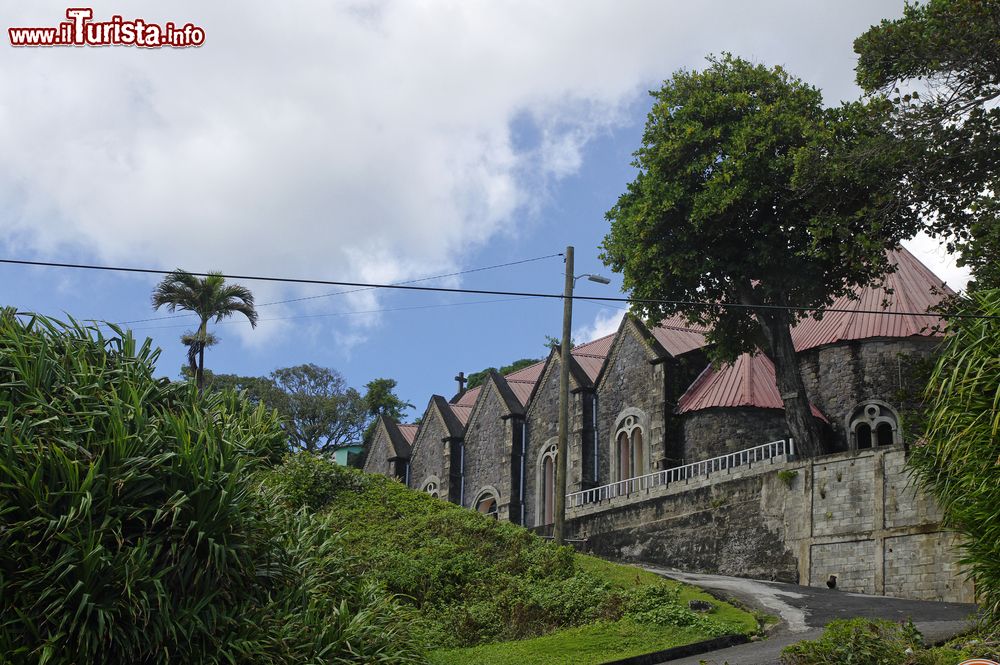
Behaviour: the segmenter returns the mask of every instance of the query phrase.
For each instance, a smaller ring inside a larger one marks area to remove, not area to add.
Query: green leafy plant
[[[254,482],[284,447],[284,435],[274,413],[247,403],[231,393],[199,397],[194,387],[153,377],[157,351],[117,328],[108,338],[98,328],[8,314],[0,317],[0,661],[14,664],[195,663],[412,662],[421,660],[396,601],[376,585],[350,574],[351,562],[329,522],[303,511],[290,510],[282,489]]]
[[[963,535],[964,556],[962,560],[975,582],[980,605],[990,623],[1000,622],[1000,516],[1000,437],[996,436],[1000,428],[1000,321],[996,318],[957,318],[950,321],[949,333],[927,388],[928,407],[923,435],[911,448],[909,463],[918,478],[943,507],[947,523]],[[1000,289],[971,294],[959,304],[961,313],[1000,318]]]
[[[911,621],[900,624],[881,619],[850,619],[846,620],[836,620],[827,625],[822,636],[818,640],[800,642],[785,648],[782,653],[782,663],[787,665],[899,665],[908,661],[908,648],[911,652],[922,646],[922,637]]]
[[[785,470],[778,471],[777,475],[778,479],[782,481],[786,486],[786,487],[791,488],[792,484],[793,484],[795,479],[798,475],[798,471],[785,469]]]

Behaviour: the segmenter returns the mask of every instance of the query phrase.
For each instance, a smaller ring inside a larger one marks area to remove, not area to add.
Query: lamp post
[[[560,349],[561,355],[560,374],[558,427],[558,437],[556,461],[553,538],[558,545],[564,544],[564,533],[568,444],[569,412],[569,365],[571,358],[572,297],[576,280],[585,277],[590,281],[603,284],[610,284],[610,279],[599,275],[585,274],[574,277],[574,247],[567,246],[565,256],[565,276],[563,326]]]

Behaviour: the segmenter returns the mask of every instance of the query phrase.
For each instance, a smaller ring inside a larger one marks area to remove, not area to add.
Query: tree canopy
[[[1000,288],[1000,226],[995,198],[1000,171],[1000,108],[995,104],[1000,94],[1000,3],[996,0],[932,0],[921,4],[908,4],[901,19],[883,21],[860,36],[853,45],[858,54],[857,81],[868,93],[889,95],[896,109],[890,121],[895,135],[912,146],[906,176],[898,181],[900,193],[926,221],[932,232],[948,240],[949,250],[960,250],[960,265],[970,266],[977,287]]]
[[[717,361],[731,361],[741,353],[761,349],[773,360],[790,430],[803,454],[819,452],[819,431],[810,413],[789,330],[808,308],[822,308],[859,285],[876,284],[891,268],[884,252],[915,232],[919,222],[900,204],[897,194],[870,185],[897,178],[903,150],[883,124],[890,107],[880,98],[825,109],[820,91],[777,67],[770,68],[727,55],[711,58],[705,71],[678,71],[655,92],[640,148],[634,153],[637,176],[607,215],[612,227],[603,244],[605,263],[624,276],[624,286],[634,298],[648,301],[633,308],[652,324],[679,312],[695,323],[710,326],[711,353]],[[690,306],[682,302],[731,303],[739,306]]]
[[[383,414],[398,420],[403,419],[405,412],[413,406],[399,398],[395,393],[396,380],[380,378],[368,382],[364,396],[354,388],[348,386],[342,375],[335,370],[311,364],[276,369],[268,376],[256,377],[209,373],[206,380],[210,389],[216,391],[228,389],[243,393],[252,404],[263,404],[268,408],[276,410],[282,418],[291,448],[323,453],[367,439],[374,419]]]
[[[164,306],[172,313],[178,309],[191,312],[199,316],[199,325],[196,331],[185,333],[181,340],[188,348],[188,360],[191,371],[195,376],[199,391],[204,389],[204,353],[206,348],[215,344],[218,339],[207,331],[208,322],[214,319],[216,324],[237,313],[245,315],[252,327],[256,326],[258,316],[254,306],[254,297],[250,290],[240,285],[226,284],[222,273],[214,272],[205,277],[199,277],[181,269],[177,269],[166,276],[155,289],[152,296],[152,303],[154,310]]]

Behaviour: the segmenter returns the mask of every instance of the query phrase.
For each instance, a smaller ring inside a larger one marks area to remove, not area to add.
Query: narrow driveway
[[[822,627],[834,619],[859,617],[878,618],[900,621],[911,618],[923,634],[927,643],[935,643],[949,638],[970,627],[970,617],[976,610],[975,605],[967,604],[909,600],[853,593],[774,582],[674,571],[651,567],[645,567],[652,572],[703,588],[721,597],[733,599],[746,606],[781,618],[781,625],[765,640],[668,662],[672,665],[773,665],[779,663],[782,647],[804,639],[814,639],[822,633]]]

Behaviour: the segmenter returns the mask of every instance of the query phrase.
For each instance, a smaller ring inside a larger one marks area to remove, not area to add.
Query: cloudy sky
[[[409,0],[316,2],[102,0],[91,5],[98,20],[113,16],[203,26],[207,43],[197,49],[79,48],[12,48],[4,38],[0,77],[0,253],[2,257],[366,282],[394,282],[449,274],[576,249],[578,272],[602,272],[597,247],[608,228],[603,216],[634,174],[629,166],[649,105],[647,92],[679,68],[701,68],[706,54],[725,51],[786,69],[821,88],[829,104],[854,97],[852,40],[870,24],[902,13],[902,0],[588,1]],[[362,291],[330,296],[339,289],[250,283],[260,303],[307,299],[261,306],[258,329],[238,321],[217,327],[222,342],[206,357],[209,369],[251,375],[307,361],[339,369],[358,387],[378,375],[396,378],[402,394],[422,410],[431,392],[452,395],[454,373],[545,354],[544,337],[560,333],[561,305],[555,301],[499,300],[495,297]],[[177,337],[194,325],[149,307],[154,277],[0,265],[0,303],[52,315],[125,322],[163,347],[160,370],[175,377],[184,357]],[[560,292],[562,261],[556,257],[430,281],[433,286]],[[0,0],[4,27],[55,25],[64,18],[67,5],[43,0]],[[579,342],[613,329],[622,311],[587,303],[576,307],[574,334]],[[957,288],[965,282],[933,242],[912,244],[920,257]],[[618,278],[609,287],[581,282],[580,293],[618,295]]]

